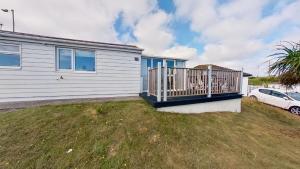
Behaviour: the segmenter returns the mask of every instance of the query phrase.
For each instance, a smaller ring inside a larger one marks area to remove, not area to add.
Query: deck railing
[[[148,76],[148,95],[151,95],[159,97],[163,96],[165,101],[168,97],[185,96],[189,96],[206,95],[209,97],[213,94],[238,93],[240,93],[241,89],[242,73],[241,71],[217,70],[207,69],[176,68],[167,68],[166,71],[164,67],[160,68],[149,69]],[[160,73],[160,78],[158,77]],[[157,87],[160,86],[160,88]],[[163,90],[166,89],[166,91]]]
[[[148,94],[151,95],[156,96],[157,94],[157,70],[159,69],[155,68],[153,69],[149,69],[148,72]]]
[[[240,93],[241,91],[241,79],[242,81],[241,71],[232,71],[216,70],[212,70],[212,94],[234,93]]]

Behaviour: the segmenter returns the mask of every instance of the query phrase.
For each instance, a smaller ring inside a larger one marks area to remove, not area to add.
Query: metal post
[[[157,102],[161,102],[161,64],[162,63],[158,62],[157,73]]]
[[[185,92],[187,89],[187,69],[184,68],[184,79],[183,77],[184,81],[184,82],[183,86]]]
[[[15,22],[14,15],[14,11],[15,10],[11,9],[12,14],[13,28],[13,32],[15,32]]]
[[[149,91],[150,85],[150,67],[148,67],[147,70],[148,70],[147,73],[147,83],[148,81],[147,86],[148,84],[147,89],[147,96],[150,96],[150,89]]]
[[[209,97],[210,99],[211,95],[212,81],[212,67],[210,64],[208,67],[208,93],[207,97]]]
[[[243,93],[242,88],[243,90],[243,68],[242,68],[240,76],[240,92],[238,93],[242,94]]]
[[[11,9],[12,15],[13,28],[13,32],[15,32],[15,24],[14,13],[14,9]],[[9,10],[7,9],[0,9],[4,12],[9,12]]]
[[[167,101],[167,64],[165,58],[163,61],[163,101]]]

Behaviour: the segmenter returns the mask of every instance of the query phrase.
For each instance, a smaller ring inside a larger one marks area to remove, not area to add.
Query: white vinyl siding
[[[91,73],[72,71],[58,71],[57,68],[56,46],[44,45],[29,43],[23,43],[21,48],[22,58],[22,70],[6,69],[0,69],[0,102],[23,101],[41,100],[62,99],[87,98],[115,97],[122,96],[138,96],[140,89],[140,61],[135,61],[135,57],[141,58],[140,54],[105,50],[95,50],[95,72]]]

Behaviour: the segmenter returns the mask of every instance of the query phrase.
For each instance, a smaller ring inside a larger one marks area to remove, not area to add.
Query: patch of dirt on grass
[[[146,133],[148,130],[148,128],[144,127],[139,127],[139,129],[138,129],[140,134]]]
[[[119,149],[122,143],[123,142],[119,142],[115,144],[113,144],[109,147],[108,156],[108,157],[112,157],[116,156]]]
[[[152,144],[159,142],[160,138],[160,134],[156,134],[152,135],[149,139],[149,143]]]
[[[87,115],[95,119],[97,118],[97,110],[94,108],[89,108],[85,111]]]
[[[294,129],[281,129],[278,131],[282,134],[292,138],[300,138],[300,130]]]

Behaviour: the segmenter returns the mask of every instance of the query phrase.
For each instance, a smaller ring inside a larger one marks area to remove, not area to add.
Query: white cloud
[[[154,55],[161,54],[165,49],[169,48],[172,43],[174,42],[174,38],[171,32],[168,27],[168,23],[170,22],[171,16],[160,10],[159,10],[154,13],[151,13],[146,16],[143,17],[137,24],[134,30],[134,34],[137,39],[137,42],[139,46],[145,49],[145,53],[148,54]]]
[[[55,36],[67,37],[72,38],[110,42],[118,42],[117,34],[113,26],[117,17],[118,17],[121,12],[124,19],[124,24],[128,26],[133,26],[142,17],[151,11],[156,8],[156,0],[133,0],[121,1],[99,0],[84,0],[86,1],[78,0],[27,0],[26,1],[20,0],[10,0],[8,1],[1,1],[0,4],[1,8],[15,9],[16,23],[16,31]],[[1,13],[0,18],[4,25],[4,30],[11,30],[11,18],[10,14]]]
[[[186,59],[192,59],[197,56],[197,50],[194,48],[192,48],[185,46],[176,45],[166,50],[162,53],[162,56],[167,57],[177,58]]]
[[[197,30],[201,30],[209,26],[217,20],[217,14],[215,10],[216,0],[174,0],[175,5],[177,9],[176,10],[176,14],[180,17],[188,18],[188,19],[192,21],[191,26],[192,30],[197,31]]]
[[[256,75],[257,67],[263,63],[267,55],[271,53],[275,44],[283,40],[291,40],[295,41],[299,40],[300,28],[300,1],[296,0],[291,2],[276,0],[234,0],[220,4],[218,0],[174,0],[176,10],[176,14],[168,14],[164,11],[158,8],[157,0],[128,0],[124,1],[102,0],[25,0],[4,0],[0,2],[1,8],[15,9],[16,23],[16,31],[46,35],[107,42],[130,43],[145,49],[146,54],[150,54],[184,58],[189,58],[191,61],[187,64],[191,66],[202,63],[211,63],[218,64],[229,67],[234,67],[238,68],[242,67]],[[199,55],[197,49],[187,46],[182,46],[177,44],[173,32],[170,28],[170,24],[173,20],[178,18],[190,23],[190,29],[196,32],[201,36],[193,38],[205,45]],[[1,12],[0,22],[4,24],[4,30],[11,30],[11,14]],[[115,21],[121,16],[122,18],[122,28],[130,28],[131,32],[126,32],[119,35],[114,28]],[[274,3],[273,10],[268,16],[262,17],[262,12],[265,6]],[[276,34],[279,28],[285,24],[290,26],[284,31],[286,33]],[[266,42],[265,38],[274,34],[276,35],[271,42]]]
[[[101,0],[51,0],[11,0],[0,2],[1,8],[15,9],[16,23],[16,31],[53,36],[107,42],[130,43],[145,49],[145,53],[157,55],[162,54],[164,50],[172,46],[175,40],[174,36],[169,28],[169,24],[173,16],[166,13],[158,8],[157,0],[129,0],[123,1]],[[122,28],[129,28],[133,30],[132,35],[129,31],[118,36],[118,32],[114,29],[114,25],[118,17],[122,17]],[[11,30],[11,14],[0,13],[0,19],[4,24],[4,30]]]
[[[299,25],[295,27],[299,28],[300,20],[299,21],[300,14],[298,11],[300,8],[300,1],[295,1],[289,4],[285,3],[279,3],[279,1],[265,0],[253,0],[249,1],[241,0],[235,0],[222,4],[217,4],[217,0],[175,0],[176,9],[177,7],[176,15],[186,20],[187,18],[191,23],[190,29],[200,34],[199,39],[204,45],[204,50],[197,59],[192,59],[190,64],[192,65],[204,63],[212,63],[235,68],[242,67],[249,68],[245,71],[249,71],[255,74],[255,67],[261,65],[266,56],[270,54],[269,51],[272,46],[263,39],[275,32],[277,28],[283,24]],[[262,18],[262,10],[270,3],[278,3],[272,14]],[[297,29],[288,33],[292,37],[298,33],[298,29]],[[282,37],[278,37],[271,44],[279,41]]]
[[[292,27],[290,31],[285,33],[282,37],[281,40],[284,41],[300,42],[300,27]]]

